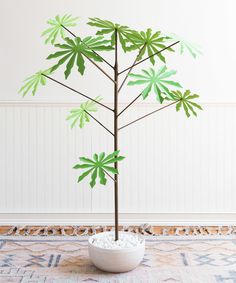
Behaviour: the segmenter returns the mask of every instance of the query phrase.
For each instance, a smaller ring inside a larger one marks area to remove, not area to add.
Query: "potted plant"
[[[42,34],[45,38],[45,44],[51,43],[57,50],[46,58],[55,61],[54,65],[46,70],[40,71],[27,78],[19,92],[24,96],[30,92],[34,95],[40,85],[44,86],[48,80],[58,84],[87,99],[79,108],[71,110],[67,118],[71,123],[72,129],[77,123],[81,129],[92,119],[110,135],[112,135],[114,142],[114,151],[108,154],[104,152],[96,153],[91,157],[79,157],[80,162],[72,168],[82,171],[79,177],[78,182],[90,177],[89,185],[92,189],[98,180],[101,185],[106,185],[108,177],[114,182],[114,198],[115,232],[105,232],[89,237],[89,252],[92,262],[100,269],[112,272],[123,272],[135,268],[143,258],[145,247],[144,239],[138,235],[126,232],[119,232],[118,194],[119,190],[118,165],[125,157],[120,155],[119,146],[119,132],[124,128],[174,104],[178,112],[182,108],[188,118],[192,114],[197,117],[196,109],[203,109],[193,100],[200,96],[193,94],[188,90],[182,91],[182,85],[172,79],[177,71],[167,69],[165,56],[165,52],[174,52],[173,47],[180,46],[180,52],[187,50],[195,58],[200,51],[192,44],[173,34],[164,35],[159,31],[152,32],[150,28],[140,32],[119,24],[97,18],[90,18],[88,25],[97,28],[96,36],[88,36],[83,39],[69,29],[77,24],[77,18],[67,14],[62,17],[58,16],[48,21],[49,27]],[[52,75],[58,68],[64,67],[65,80],[70,76],[72,69],[77,69],[80,75],[84,75],[86,61],[90,61],[107,79],[113,83],[113,89],[114,105],[111,107],[102,102],[102,97],[91,97],[55,79]],[[141,98],[145,99],[154,93],[158,103],[169,102],[156,110],[123,125],[119,126],[119,118],[134,102]],[[119,93],[127,81],[129,86],[137,85],[142,88],[140,93],[126,107],[121,110],[119,106]],[[113,130],[109,128],[93,115],[99,105],[113,114]],[[136,52],[134,61],[132,65],[123,69],[118,66],[119,58],[118,46],[123,53]],[[132,70],[147,60],[151,63],[152,67],[137,73]],[[101,51],[114,52],[114,63],[109,62],[101,55]],[[111,72],[106,72],[100,63],[107,64]],[[126,73],[124,78],[120,80],[122,73]],[[157,68],[156,61],[159,63]]]

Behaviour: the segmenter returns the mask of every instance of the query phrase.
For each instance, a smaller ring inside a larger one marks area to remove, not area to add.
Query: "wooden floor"
[[[152,233],[162,235],[188,235],[201,234],[205,235],[210,234],[236,234],[236,227],[229,227],[225,226],[221,227],[215,226],[203,226],[205,227],[191,226],[186,227],[184,226],[155,226],[153,227],[147,227],[145,234],[150,234]],[[74,226],[27,226],[23,227],[23,226],[18,229],[18,233],[23,235],[28,228],[29,234],[36,235],[38,234],[41,235],[46,231],[48,235],[52,234],[51,230],[55,230],[56,235],[63,235],[63,230],[65,230],[67,235],[70,235],[73,231]],[[3,235],[10,231],[11,231],[12,226],[0,226],[0,235]],[[133,230],[137,232],[142,231],[139,226],[131,226]],[[89,229],[89,234],[93,233],[93,229]],[[14,235],[16,231],[16,227],[11,234]],[[100,232],[103,229],[96,229],[96,232]],[[109,226],[106,228],[110,229],[113,227]],[[91,228],[91,226],[86,226],[86,228]]]

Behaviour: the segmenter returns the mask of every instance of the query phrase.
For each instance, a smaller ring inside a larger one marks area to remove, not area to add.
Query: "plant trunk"
[[[117,36],[117,29],[115,32],[115,56],[114,75],[114,151],[118,151],[118,63]],[[118,174],[115,174],[114,179],[115,177],[114,186],[114,197],[115,217],[115,240],[117,241],[119,237],[118,234],[118,227],[119,229],[118,220]],[[115,162],[114,166],[118,171],[118,162]]]

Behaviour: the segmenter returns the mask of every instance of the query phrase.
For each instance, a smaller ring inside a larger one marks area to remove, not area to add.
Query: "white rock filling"
[[[119,249],[136,247],[138,245],[143,241],[141,237],[137,235],[132,235],[128,233],[127,234],[123,233],[120,233],[119,236],[119,240],[115,241],[115,237],[114,233],[112,234],[104,234],[103,237],[100,237],[94,238],[93,243],[94,246],[107,249]]]

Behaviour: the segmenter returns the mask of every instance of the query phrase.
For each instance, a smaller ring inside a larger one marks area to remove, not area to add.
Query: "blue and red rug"
[[[145,236],[146,240],[146,254],[141,264],[137,269],[127,273],[119,274],[111,274],[100,271],[93,266],[89,260],[87,250],[87,236],[74,237],[52,236],[16,236],[12,237],[6,236],[0,236],[0,283],[12,282],[17,283],[73,283],[77,282],[126,283],[132,282],[133,283],[189,283],[236,283],[236,236]]]

